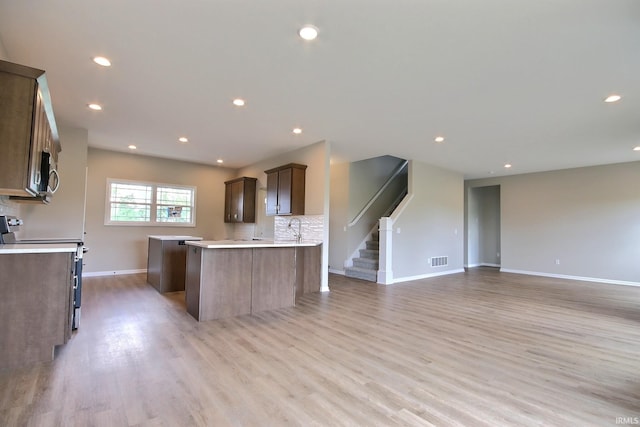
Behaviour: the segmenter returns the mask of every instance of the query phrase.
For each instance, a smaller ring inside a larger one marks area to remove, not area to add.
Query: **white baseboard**
[[[407,277],[399,278],[394,278],[392,283],[397,283],[410,281],[428,278],[440,276],[453,274],[460,273],[464,273],[464,269],[462,268],[460,269],[450,270],[427,274]]]
[[[98,277],[105,276],[122,275],[135,274],[146,273],[147,269],[138,269],[136,270],[124,270],[112,271],[90,272],[83,272],[82,277]]]
[[[331,273],[341,275],[345,275],[345,271],[343,270],[339,270],[331,268],[328,269],[329,273]]]
[[[502,272],[529,275],[564,279],[580,281],[596,282],[598,283],[618,285],[633,286],[640,286],[640,282],[636,282],[615,280],[598,278],[577,276],[557,274],[548,273],[540,272],[526,271],[513,269],[507,269],[501,268],[500,271]]]
[[[472,268],[484,266],[491,267],[498,267],[502,266],[500,264],[488,263],[475,263],[473,264],[467,264],[463,266],[466,268]]]

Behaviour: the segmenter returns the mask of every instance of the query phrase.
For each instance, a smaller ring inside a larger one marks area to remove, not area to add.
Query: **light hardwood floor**
[[[579,282],[517,275],[482,268],[459,274],[393,285],[387,287],[331,275],[330,293],[305,295],[296,307],[223,320],[198,323],[185,312],[183,292],[162,295],[145,282],[145,274],[85,279],[82,324],[69,343],[59,349],[53,363],[12,373],[0,373],[0,426],[277,426],[281,425],[536,426],[605,426],[640,418],[640,288]]]

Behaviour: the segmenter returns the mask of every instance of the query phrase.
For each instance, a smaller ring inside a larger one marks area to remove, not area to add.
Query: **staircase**
[[[353,267],[345,267],[345,276],[369,281],[373,282],[377,282],[377,273],[379,266],[379,231],[374,231],[371,236],[371,240],[366,241],[366,249],[359,249],[360,257],[353,259]]]

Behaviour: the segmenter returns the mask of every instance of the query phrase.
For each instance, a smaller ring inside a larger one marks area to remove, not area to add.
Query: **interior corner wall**
[[[43,238],[84,239],[85,203],[86,178],[87,172],[88,133],[86,129],[58,126],[62,150],[59,154],[58,165],[60,180],[60,187],[53,196],[49,204],[25,204],[21,209],[21,218],[25,221],[18,234],[19,239],[32,239]]]
[[[85,241],[90,250],[85,256],[85,273],[121,272],[147,270],[148,235],[190,235],[202,237],[207,240],[227,238],[228,230],[224,223],[224,205],[225,189],[224,182],[234,177],[235,173],[232,169],[120,152],[109,151],[90,147],[88,151],[88,170],[86,208],[86,236]],[[196,227],[164,226],[123,226],[105,225],[105,210],[107,178],[112,178],[192,186],[196,186]]]
[[[414,196],[393,224],[392,251],[393,282],[416,279],[463,269],[464,257],[464,175],[412,160],[409,170],[410,190]],[[448,256],[448,266],[430,267],[429,258]]]
[[[347,231],[349,200],[349,169],[350,165],[347,161],[342,163],[332,164],[330,168],[331,180],[330,202],[329,239],[330,243],[329,252],[329,269],[336,272],[344,272],[344,264],[348,256],[348,235]]]
[[[468,187],[500,184],[501,216],[501,269],[509,271],[636,284],[640,284],[640,220],[640,161],[611,165],[597,166],[469,181]]]

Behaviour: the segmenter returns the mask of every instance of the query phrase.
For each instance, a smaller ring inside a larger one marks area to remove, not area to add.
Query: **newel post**
[[[377,275],[377,283],[382,284],[389,285],[393,283],[392,260],[392,235],[393,220],[388,217],[384,217],[379,220],[379,269]]]

